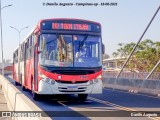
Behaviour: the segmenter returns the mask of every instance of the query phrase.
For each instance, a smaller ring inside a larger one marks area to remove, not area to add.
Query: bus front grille
[[[89,80],[85,81],[73,81],[75,82],[69,81],[57,80],[56,81],[57,83],[64,84],[62,83],[69,84],[74,84],[87,83],[88,81]]]

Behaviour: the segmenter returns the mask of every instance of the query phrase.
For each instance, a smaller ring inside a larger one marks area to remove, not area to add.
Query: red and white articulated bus
[[[96,22],[78,19],[57,19],[47,19],[41,20],[33,30],[26,38],[13,54],[13,77],[16,85],[22,85],[22,90],[28,89],[32,91],[33,97],[36,101],[43,95],[66,94],[77,94],[79,99],[84,102],[89,94],[98,94],[102,93],[102,82],[101,78],[102,68],[102,54],[104,50],[103,48],[101,36],[101,25]]]

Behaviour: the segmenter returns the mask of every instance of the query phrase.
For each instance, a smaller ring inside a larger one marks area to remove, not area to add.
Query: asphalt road
[[[21,92],[37,105],[44,111],[66,111],[70,111],[70,117],[67,117],[67,119],[72,120],[86,120],[90,119],[101,120],[115,120],[113,119],[120,120],[149,120],[154,119],[152,120],[157,120],[160,118],[154,117],[127,117],[125,116],[126,114],[125,111],[130,111],[127,115],[130,115],[134,113],[138,114],[142,113],[138,111],[160,111],[160,98],[152,96],[130,93],[128,92],[109,89],[104,88],[103,90],[103,94],[89,95],[87,101],[82,103],[83,102],[78,101],[77,96],[73,95],[57,95],[50,97],[52,96],[44,96],[42,97],[44,98],[39,101],[35,101],[32,99],[32,95],[30,91],[29,90],[25,91],[22,91],[22,87],[20,86],[16,86]],[[51,117],[52,119],[59,120],[66,120],[66,117],[62,117],[59,116],[57,117]],[[9,77],[7,77],[9,81],[13,83],[14,85],[14,81]],[[73,117],[74,115],[78,115],[78,117]],[[62,116],[66,113],[62,112]],[[89,111],[87,112],[80,112],[82,111]]]

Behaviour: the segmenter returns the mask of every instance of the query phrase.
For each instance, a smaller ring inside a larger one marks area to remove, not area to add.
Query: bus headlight
[[[90,85],[94,83],[93,80],[89,80],[89,83]]]
[[[42,79],[43,81],[49,84],[55,84],[55,80],[53,80],[49,78],[46,78]]]
[[[45,76],[46,75],[41,75],[42,82],[43,81],[46,83],[51,84],[55,84],[55,80],[53,80]]]
[[[98,78],[96,78],[95,80],[94,78],[94,83],[97,83],[98,82]]]
[[[97,77],[96,79],[90,80],[89,80],[87,85],[97,84],[95,83],[97,83],[99,79]]]
[[[50,79],[46,77],[47,78],[43,78],[42,80],[47,83],[51,82],[50,81]]]
[[[51,84],[55,84],[55,80],[50,80],[50,82]]]

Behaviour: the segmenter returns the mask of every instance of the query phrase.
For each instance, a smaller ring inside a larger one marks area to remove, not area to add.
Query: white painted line
[[[66,105],[60,101],[58,101],[58,103],[64,106],[68,106]]]

